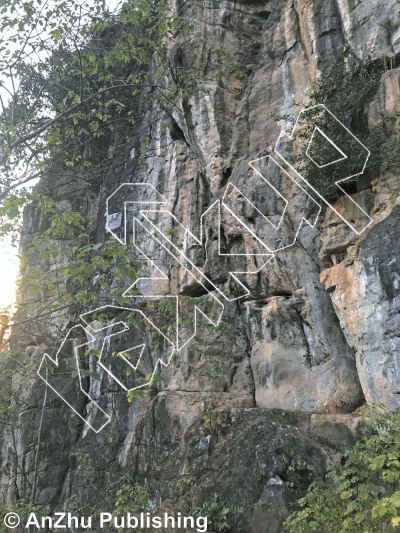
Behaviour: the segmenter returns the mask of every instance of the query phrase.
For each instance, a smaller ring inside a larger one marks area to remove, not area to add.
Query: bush
[[[242,529],[242,517],[243,509],[236,506],[228,507],[219,501],[218,495],[215,493],[211,499],[203,503],[203,505],[195,510],[195,517],[206,516],[208,519],[209,529],[221,533],[241,533]]]
[[[373,99],[379,88],[382,76],[385,71],[385,61],[362,60],[354,57],[351,51],[344,49],[339,54],[329,70],[320,77],[314,86],[310,98],[309,106],[323,104],[370,150],[371,154],[367,168],[370,175],[376,174],[392,165],[400,162],[400,146],[395,119],[383,117],[381,122],[373,126],[369,126],[365,111],[365,105]],[[333,121],[325,133],[338,145],[346,148],[346,152],[352,154],[352,158],[335,165],[319,168],[311,163],[306,153],[307,145],[297,155],[293,154],[296,166],[301,167],[301,171],[307,181],[315,188],[330,202],[335,201],[341,194],[340,190],[335,186],[335,182],[356,173],[355,168],[360,166],[355,156],[358,152],[358,145],[349,146],[349,137],[343,138],[343,129]],[[309,139],[314,129],[315,118],[312,111],[308,117],[305,113],[300,138]],[[313,149],[318,154],[325,154],[331,147],[321,135],[314,140]],[[355,192],[354,183],[358,180],[357,176],[341,184],[347,192]],[[293,120],[292,116],[281,116],[280,119]],[[365,153],[360,153],[360,158],[364,158]],[[326,160],[331,160],[328,153]]]
[[[348,454],[343,465],[336,465],[330,469],[324,481],[314,482],[310,487],[306,496],[299,501],[300,510],[295,511],[288,519],[285,525],[288,532],[293,533],[363,533],[399,531],[400,517],[400,409],[390,414],[385,414],[373,422],[378,433],[367,439],[359,442]]]

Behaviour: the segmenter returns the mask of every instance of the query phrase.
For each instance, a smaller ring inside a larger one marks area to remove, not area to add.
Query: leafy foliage
[[[89,196],[94,185],[103,175],[104,149],[98,157],[91,156],[93,147],[102,138],[109,141],[116,127],[128,133],[135,127],[138,97],[163,105],[190,93],[192,80],[189,69],[185,77],[172,75],[173,68],[167,57],[168,48],[180,34],[193,31],[192,25],[167,12],[164,3],[147,0],[126,0],[120,9],[111,14],[103,0],[56,0],[50,3],[37,0],[26,2],[0,0],[0,183],[0,236],[11,235],[17,242],[23,209],[29,203],[29,215],[41,221],[39,233],[23,251],[21,278],[19,290],[25,301],[20,301],[18,315],[13,317],[12,310],[4,310],[0,340],[7,344],[25,332],[38,343],[43,342],[46,326],[54,316],[62,317],[68,310],[73,320],[84,306],[101,302],[107,295],[121,306],[124,302],[122,280],[132,282],[141,265],[132,260],[127,248],[115,242],[97,244],[95,210],[88,209],[81,196]],[[23,186],[39,178],[41,183],[32,192]],[[67,198],[60,191],[69,189]],[[124,137],[122,145],[126,145],[130,139]],[[61,174],[62,187],[58,191]],[[72,182],[77,191],[71,190]],[[34,321],[35,331],[30,327]]]
[[[38,514],[36,515],[41,516],[46,515],[46,510],[44,506],[37,503],[33,503],[26,500],[19,500],[15,505],[6,507],[0,507],[0,533],[7,533],[11,530],[5,526],[4,522],[4,518],[7,514],[11,512],[16,513],[20,516],[26,518],[32,513]]]
[[[144,265],[136,260],[128,247],[113,241],[98,244],[98,221],[95,201],[107,167],[107,149],[111,140],[120,152],[130,145],[141,121],[140,101],[170,109],[196,92],[207,90],[196,81],[192,70],[180,61],[174,63],[170,53],[183,37],[187,43],[194,35],[194,23],[176,16],[167,9],[164,1],[144,0],[125,0],[119,10],[110,13],[104,0],[56,0],[49,5],[41,0],[25,2],[0,0],[0,32],[2,36],[0,66],[0,198],[0,236],[12,234],[17,240],[23,211],[26,217],[39,221],[38,234],[24,242],[22,250],[19,310],[17,316],[6,315],[5,328],[14,328],[6,342],[18,341],[21,347],[28,341],[40,344],[48,341],[48,323],[52,324],[51,337],[62,335],[67,317],[73,323],[85,307],[107,303],[126,304],[125,290],[137,277]],[[168,303],[154,303],[150,312],[154,315],[169,314]],[[134,165],[143,164],[148,146],[141,146]],[[39,178],[40,182],[32,192],[24,186]],[[241,76],[239,65],[235,65],[232,76]],[[193,321],[187,320],[183,325],[189,330],[193,329]],[[162,340],[154,338],[152,343],[157,347]],[[223,333],[221,325],[214,330]]]
[[[151,494],[150,489],[147,483],[141,484],[135,481],[132,477],[127,474],[125,474],[116,481],[108,483],[107,490],[112,492],[115,500],[114,504],[116,513],[121,514],[129,512],[138,512],[151,510]]]
[[[0,85],[3,90],[0,94],[0,159],[3,175],[0,185],[1,198],[5,198],[10,190],[35,178],[66,168],[78,165],[89,171],[92,163],[85,149],[93,139],[109,135],[115,128],[116,117],[130,126],[135,123],[135,110],[131,105],[138,93],[151,100],[172,101],[189,89],[189,78],[184,88],[173,80],[166,57],[168,48],[179,33],[191,31],[192,25],[167,12],[164,3],[147,0],[126,0],[118,13],[109,13],[104,0],[72,1],[56,0],[49,5],[38,0],[22,3],[16,0],[0,3],[0,32],[2,36],[0,71]]]
[[[365,105],[370,102],[377,93],[385,67],[384,61],[373,61],[368,58],[364,60],[357,58],[348,48],[344,48],[339,54],[329,70],[321,75],[314,86],[309,102],[310,106],[323,104],[370,150],[371,154],[366,171],[370,175],[400,160],[399,138],[395,134],[395,120],[384,116],[378,124],[370,126],[365,115]],[[337,165],[319,168],[312,164],[306,153],[307,145],[296,157],[296,165],[301,168],[302,173],[308,182],[314,187],[329,201],[335,201],[341,193],[334,183],[353,174],[358,162],[355,156],[359,151],[356,143],[350,147],[351,138],[346,137],[346,151],[353,156]],[[343,135],[341,126],[333,121],[330,125],[326,124],[328,136],[340,146]],[[320,156],[332,148],[322,136],[316,136],[313,141],[312,150]],[[305,118],[301,137],[308,138],[314,129],[314,116],[311,110],[309,116],[302,114]],[[341,186],[349,188],[358,178],[346,180]],[[288,115],[279,118],[292,121],[293,117]],[[360,152],[360,157],[364,158],[364,154]],[[331,159],[328,154],[327,160]]]
[[[344,465],[336,465],[329,470],[325,480],[313,483],[306,496],[299,501],[300,510],[293,513],[286,522],[287,530],[292,533],[368,533],[397,531],[400,521],[400,410],[383,415],[375,419],[374,423],[377,433],[368,439],[359,442],[347,456]]]
[[[205,516],[208,518],[209,527],[213,530],[219,533],[240,533],[242,530],[242,508],[235,506],[229,507],[220,502],[218,495],[214,494],[212,498],[196,509],[194,514],[196,517]]]

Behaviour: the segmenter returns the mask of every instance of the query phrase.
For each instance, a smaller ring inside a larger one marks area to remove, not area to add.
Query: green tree
[[[139,0],[126,0],[117,13],[109,13],[104,0],[55,0],[50,3],[44,0],[31,0],[25,3],[18,0],[1,0],[0,5],[0,33],[2,37],[0,51],[0,159],[1,168],[0,198],[4,199],[11,189],[48,174],[53,167],[78,165],[90,166],[90,161],[85,159],[84,148],[94,138],[104,136],[114,129],[116,116],[132,125],[135,121],[132,100],[139,92],[147,98],[171,102],[184,91],[179,77],[170,75],[173,68],[167,59],[168,48],[180,33],[191,31],[193,27],[167,11],[163,1]],[[185,90],[190,84],[186,79]]]
[[[105,0],[55,0],[51,2],[44,0],[0,0],[0,201],[0,236],[11,235],[18,241],[22,214],[26,205],[44,221],[38,235],[23,247],[20,293],[25,297],[19,303],[18,317],[11,317],[10,310],[4,310],[1,331],[3,346],[24,332],[31,336],[36,343],[44,341],[43,334],[52,318],[68,314],[73,319],[87,305],[100,304],[107,299],[124,304],[122,278],[132,282],[141,266],[134,260],[130,249],[115,242],[97,243],[95,211],[90,212],[81,198],[89,195],[104,174],[106,156],[103,150],[91,157],[92,148],[103,139],[106,144],[117,130],[123,132],[122,149],[127,145],[139,119],[138,100],[146,100],[159,106],[174,105],[177,100],[191,94],[194,83],[189,69],[178,75],[168,55],[169,49],[181,35],[193,33],[193,26],[168,11],[163,1],[145,0],[126,0],[115,13],[108,10]],[[61,175],[64,185],[73,184],[73,200],[58,193],[56,186]],[[33,192],[29,185],[40,179]],[[34,323],[35,334],[29,330]]]
[[[294,512],[287,520],[286,527],[290,533],[375,533],[397,531],[400,523],[400,409],[395,412],[378,417],[372,422],[377,432],[373,436],[357,443],[353,450],[348,454],[343,465],[336,465],[329,470],[325,480],[316,482],[311,485],[305,497],[298,501],[300,509]]]

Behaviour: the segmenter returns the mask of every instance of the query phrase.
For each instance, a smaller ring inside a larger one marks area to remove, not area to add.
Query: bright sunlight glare
[[[4,241],[0,243],[0,278],[1,282],[0,295],[0,309],[14,304],[16,299],[16,283],[19,267],[19,260],[17,256],[17,250],[8,242],[4,240]]]

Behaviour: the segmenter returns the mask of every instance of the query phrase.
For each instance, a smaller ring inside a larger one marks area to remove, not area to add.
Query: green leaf
[[[77,365],[76,359],[74,358],[67,358],[63,360],[67,363],[67,365],[74,369],[76,369]]]
[[[59,28],[58,28],[54,30],[53,29],[52,34],[56,42],[58,42],[61,38],[63,34],[63,30]]]

